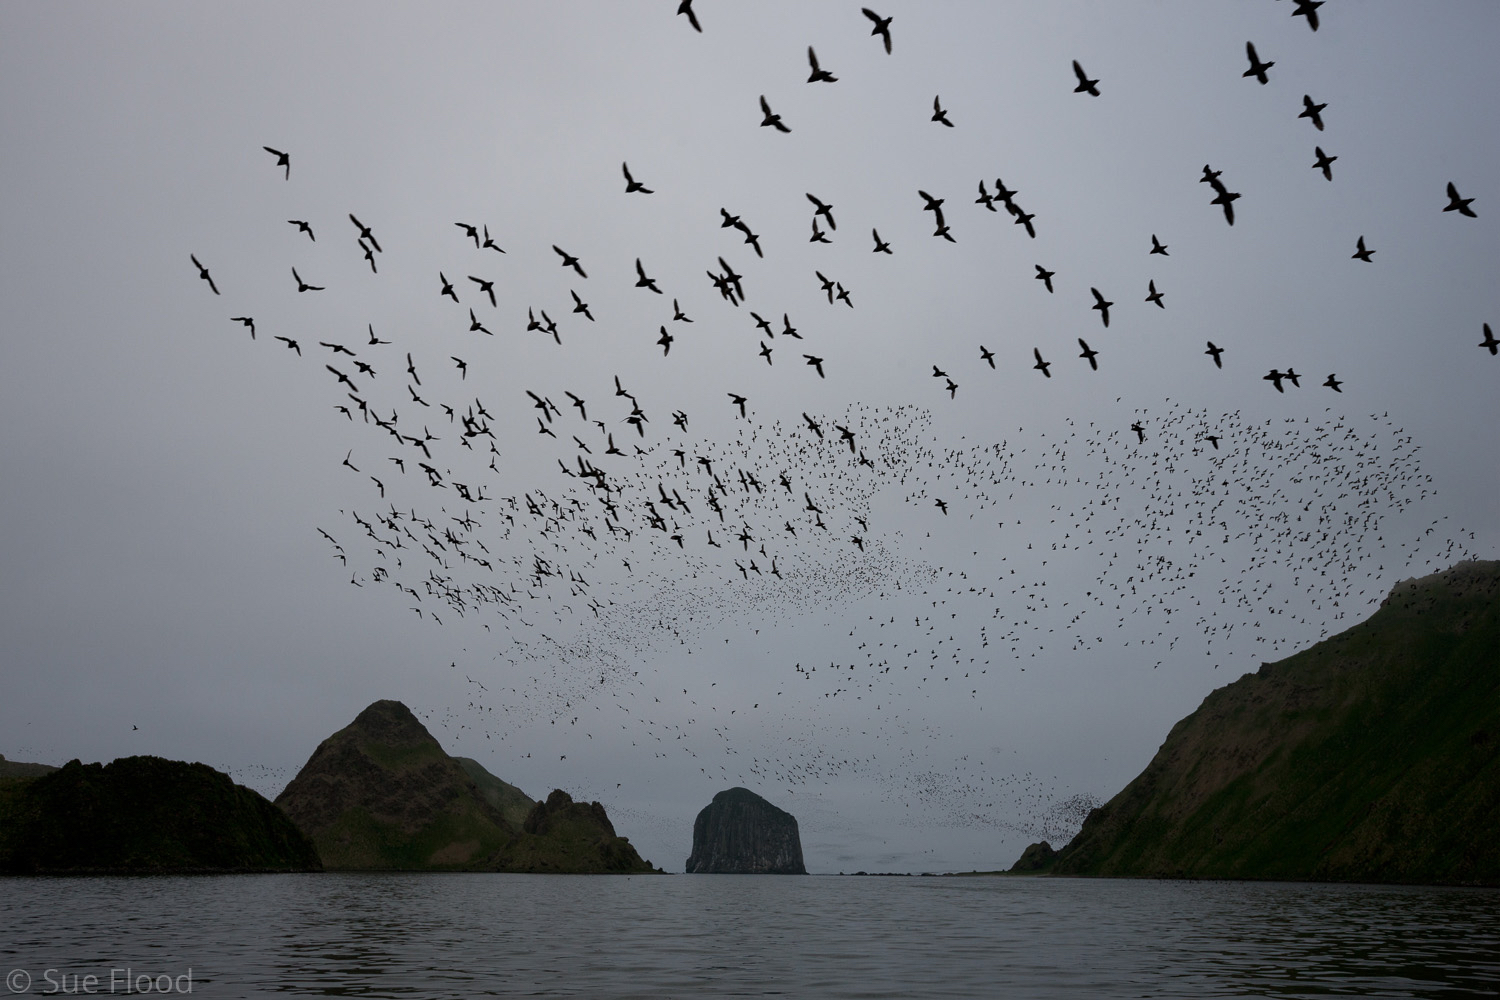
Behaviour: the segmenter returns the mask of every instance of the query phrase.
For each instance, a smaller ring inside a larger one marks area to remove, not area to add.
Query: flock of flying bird
[[[498,622],[508,676],[465,680],[474,698],[438,721],[504,741],[540,722],[614,734],[661,757],[684,754],[714,779],[795,787],[861,776],[957,825],[1000,827],[1056,838],[1092,804],[1029,772],[1008,774],[966,756],[933,768],[949,735],[924,717],[922,701],[963,697],[979,707],[999,690],[1002,661],[1021,671],[1041,653],[1091,654],[1137,645],[1159,659],[1191,640],[1211,661],[1253,636],[1251,649],[1271,653],[1377,600],[1385,568],[1467,557],[1460,533],[1434,551],[1436,523],[1410,539],[1386,538],[1387,522],[1432,493],[1410,437],[1381,415],[1261,422],[1166,402],[1159,412],[1131,410],[1128,424],[1024,431],[992,445],[953,447],[938,440],[927,408],[853,403],[837,414],[812,406],[794,415],[762,415],[745,392],[725,391],[732,435],[702,436],[664,388],[636,391],[616,376],[596,389],[529,387],[523,399],[495,401],[469,389],[470,359],[385,340],[368,318],[358,341],[265,330],[298,358],[315,352],[329,375],[330,407],[359,437],[341,461],[368,490],[348,506],[346,525],[317,529],[356,587],[393,588],[422,620]],[[732,697],[715,680],[668,690],[642,660],[665,643],[708,660],[733,623],[767,621],[792,638],[848,617],[858,607],[842,659],[771,670]],[[454,334],[496,336],[479,311],[503,305],[481,264],[511,258],[483,222],[460,221],[454,238],[470,256],[462,274],[436,268],[436,295],[461,315]],[[501,446],[516,407],[525,406],[558,462],[555,484],[520,484]],[[819,379],[840,359],[807,343],[787,311],[748,308],[761,360],[788,343]],[[1037,220],[998,177],[974,202],[1036,236]],[[373,228],[345,210],[336,224],[377,277],[385,252]],[[706,275],[721,302],[747,307],[747,278],[718,254]],[[563,328],[547,309],[526,305],[525,331],[564,347]],[[938,239],[956,243],[945,198],[916,191]],[[809,191],[813,244],[838,231],[832,202]],[[1239,195],[1207,164],[1201,177],[1231,227]],[[655,343],[669,357],[678,331],[693,323],[676,296]],[[762,259],[761,233],[724,207],[719,223]],[[866,725],[839,748],[808,732],[853,718]],[[856,307],[849,287],[815,270],[828,306]],[[551,244],[559,267],[587,283],[584,256]],[[926,739],[935,752],[892,760],[880,747]],[[1272,66],[1248,43],[1246,77],[1268,85]],[[324,223],[290,218],[291,238],[318,245]],[[760,95],[761,126],[786,134],[794,127]],[[892,19],[863,8],[886,53],[892,52]],[[809,85],[839,82],[808,46]],[[1077,94],[1101,97],[1101,83],[1073,61]],[[638,256],[634,288],[669,297]],[[1262,375],[1280,393],[1304,377],[1291,367]],[[1304,94],[1302,115],[1321,133],[1326,106]],[[1320,0],[1296,0],[1294,12],[1317,31]],[[1092,308],[1107,329],[1115,303],[1094,286]],[[596,323],[592,305],[573,287],[570,316]],[[624,195],[655,195],[623,162]],[[1478,217],[1451,182],[1445,212]],[[1046,588],[1061,566],[1087,589]],[[296,295],[325,292],[288,265]],[[930,375],[955,399],[959,383],[936,363]],[[1317,146],[1314,167],[1330,180],[1335,159]],[[196,254],[191,263],[215,296],[223,292]],[[289,183],[291,155],[264,147]],[[1080,357],[1098,372],[1099,352],[1079,337]],[[1226,349],[1209,340],[1203,353],[1221,370]],[[1035,278],[1051,294],[1055,272],[1035,263]],[[931,122],[956,128],[937,95]],[[1033,346],[1034,368],[1050,380],[1052,364]],[[980,343],[977,363],[995,369],[997,353]],[[897,513],[906,504],[923,508],[932,524]],[[896,252],[872,227],[873,254]],[[1500,346],[1486,323],[1481,345],[1494,356]],[[1151,233],[1149,255],[1169,256],[1168,245]],[[259,340],[253,315],[229,317]],[[1369,263],[1374,252],[1360,235],[1355,258]],[[1145,302],[1167,308],[1153,278]],[[703,32],[690,0],[677,10]]]

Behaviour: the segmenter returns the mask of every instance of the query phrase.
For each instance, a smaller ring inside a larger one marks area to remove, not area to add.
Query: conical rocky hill
[[[570,818],[551,827],[531,823],[529,817],[567,794],[555,791],[547,804],[531,802],[520,790],[494,777],[474,760],[450,757],[403,703],[383,699],[370,705],[348,726],[324,740],[275,802],[316,844],[328,869],[481,870],[584,872],[652,871],[623,837],[618,837],[597,802],[574,817],[559,800],[555,811]]]

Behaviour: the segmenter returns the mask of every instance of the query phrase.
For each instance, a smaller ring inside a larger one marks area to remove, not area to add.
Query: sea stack
[[[736,787],[718,793],[695,819],[692,852],[686,864],[687,873],[775,874],[806,874],[796,818],[747,789]]]

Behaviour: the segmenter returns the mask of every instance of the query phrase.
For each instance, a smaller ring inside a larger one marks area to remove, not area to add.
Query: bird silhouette
[[[1046,288],[1049,293],[1054,293],[1052,279],[1055,274],[1055,271],[1046,270],[1040,264],[1034,265],[1036,269],[1035,279],[1043,281]]]
[[[1251,66],[1241,75],[1246,78],[1254,77],[1263,85],[1268,83],[1267,71],[1275,65],[1274,61],[1261,62],[1259,59],[1253,42],[1246,42],[1246,52]]]
[[[1325,103],[1315,103],[1309,95],[1304,94],[1303,101],[1304,109],[1297,117],[1302,118],[1308,118],[1319,132],[1324,130],[1324,124],[1320,113],[1329,105]]]
[[[934,111],[930,120],[951,128],[955,125],[947,118],[947,112],[941,107],[940,100],[940,94],[934,97],[933,107]]]
[[[1050,378],[1050,363],[1044,361],[1040,353],[1039,348],[1034,348],[1034,354],[1036,361],[1034,368],[1041,371],[1045,377]]]
[[[1088,344],[1081,338],[1078,338],[1078,342],[1082,350],[1080,357],[1087,360],[1092,370],[1098,371],[1098,367],[1096,359],[1098,352],[1090,348]]]
[[[1222,368],[1222,363],[1221,356],[1224,352],[1224,349],[1216,346],[1212,341],[1207,341],[1207,350],[1203,353],[1211,355],[1217,368]]]
[[[772,111],[764,95],[760,95],[759,103],[763,113],[762,127],[773,127],[782,133],[790,133],[792,129],[783,122],[782,117]]]
[[[622,162],[622,170],[627,183],[626,188],[626,193],[634,193],[651,194],[655,192],[651,189],[647,188],[639,182],[635,181],[630,172],[628,167],[628,163]]]
[[[1358,238],[1356,251],[1352,256],[1353,259],[1357,259],[1366,262],[1372,262],[1372,256],[1376,251],[1372,249],[1367,249],[1364,238],[1362,235]]]
[[[292,268],[293,275],[298,287],[297,289],[299,293],[311,291],[316,291],[325,290],[324,286],[315,286],[307,283],[301,279],[296,269]]]
[[[1161,243],[1154,233],[1151,236],[1152,247],[1148,254],[1169,256],[1167,246]]]
[[[207,268],[199,262],[195,255],[190,254],[190,259],[197,269],[199,278],[206,281],[215,295],[219,295],[220,293]],[[253,324],[252,326],[252,335],[253,333]]]
[[[1098,289],[1091,287],[1090,290],[1095,299],[1095,303],[1091,308],[1100,312],[1103,325],[1106,329],[1109,325],[1109,309],[1114,303],[1105,299]]]
[[[570,267],[581,277],[586,279],[587,275],[582,268],[578,258],[569,254],[556,245],[552,245],[552,249],[562,258],[561,266],[566,267]]]
[[[692,7],[694,0],[680,0],[677,12],[678,15],[686,15],[692,28],[696,31],[702,33],[702,28]]]
[[[1312,165],[1313,169],[1317,169],[1321,170],[1326,180],[1331,181],[1332,175],[1331,164],[1339,158],[1336,156],[1329,156],[1319,147],[1315,147],[1316,162]]]
[[[1443,208],[1443,212],[1456,211],[1465,216],[1472,218],[1477,217],[1475,212],[1469,206],[1474,198],[1461,198],[1454,184],[1450,181],[1447,185],[1447,194],[1449,198],[1449,204]]]
[[[1500,348],[1500,343],[1494,336],[1488,323],[1483,324],[1484,339],[1478,346],[1487,349],[1492,356],[1497,354],[1497,348]]]
[[[827,71],[820,68],[813,46],[809,46],[807,52],[811,72],[808,78],[807,83],[822,82],[837,82],[837,78]]]
[[[1101,96],[1097,86],[1100,80],[1088,78],[1080,63],[1076,59],[1071,64],[1079,84],[1074,88],[1074,93],[1086,93],[1096,97]]]

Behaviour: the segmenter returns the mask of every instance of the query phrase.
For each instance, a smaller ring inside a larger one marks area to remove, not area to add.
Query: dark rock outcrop
[[[555,790],[546,803],[535,802],[470,759],[450,757],[403,703],[387,700],[372,703],[348,726],[326,739],[275,801],[317,844],[327,868],[601,873],[652,871],[625,838],[617,836],[600,804],[575,804],[565,792]]]
[[[523,824],[523,834],[513,840],[492,859],[495,869],[516,872],[649,873],[654,870],[636,851],[626,838],[617,835],[601,803],[577,803],[563,790],[554,790],[544,802],[536,802]]]
[[[0,791],[0,871],[11,873],[122,873],[312,871],[322,868],[314,844],[271,802],[206,765],[138,756],[85,765],[76,760],[32,780],[7,783]]]
[[[687,873],[806,874],[796,818],[745,788],[737,787],[717,793],[712,801],[695,819],[692,852],[686,864]]]
[[[1148,767],[1112,800],[1090,813],[1077,836],[1058,854],[1051,869],[1058,874],[1500,885],[1500,632],[1500,562],[1468,562],[1428,577],[1398,584],[1372,617],[1349,630],[1211,693],[1197,710],[1176,724]]]
[[[1042,841],[1028,846],[1021,856],[1009,870],[1013,873],[1040,873],[1048,870],[1054,862],[1058,852],[1053,849],[1047,841]]]

